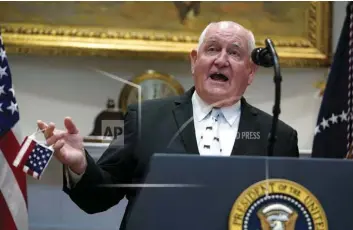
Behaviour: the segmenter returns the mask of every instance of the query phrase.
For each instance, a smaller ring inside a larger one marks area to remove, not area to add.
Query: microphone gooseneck
[[[277,130],[277,126],[280,112],[281,112],[280,108],[281,96],[281,86],[282,78],[281,74],[280,69],[279,59],[273,43],[270,39],[265,39],[266,48],[257,48],[252,51],[251,56],[253,62],[257,65],[264,67],[269,67],[273,66],[274,70],[275,95],[275,99],[273,109],[273,116],[271,129],[269,134],[268,143],[268,151],[267,156],[273,156],[275,142],[277,138],[276,134]]]

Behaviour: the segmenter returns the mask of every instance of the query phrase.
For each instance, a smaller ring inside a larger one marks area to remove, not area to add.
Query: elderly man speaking
[[[216,22],[207,26],[200,36],[198,47],[191,51],[190,55],[191,63],[191,71],[194,82],[194,86],[182,96],[152,100],[143,102],[141,106],[142,122],[138,123],[138,106],[134,105],[130,106],[125,117],[124,146],[120,148],[114,145],[110,146],[96,163],[84,148],[83,139],[71,118],[65,118],[64,123],[67,130],[57,130],[53,123],[47,124],[38,120],[38,127],[44,130],[48,145],[53,145],[56,158],[65,166],[64,181],[64,190],[81,209],[88,213],[95,213],[104,211],[117,204],[125,195],[129,202],[120,229],[124,229],[138,190],[134,188],[121,188],[113,189],[94,186],[100,184],[113,184],[142,183],[146,172],[150,157],[156,152],[198,154],[202,156],[217,155],[221,156],[242,155],[265,155],[266,151],[271,124],[271,116],[247,103],[243,95],[247,87],[252,83],[257,67],[251,60],[250,55],[255,46],[254,36],[250,31],[233,22]],[[292,128],[279,120],[277,131],[278,136],[273,156],[279,156],[298,157],[297,132]]]

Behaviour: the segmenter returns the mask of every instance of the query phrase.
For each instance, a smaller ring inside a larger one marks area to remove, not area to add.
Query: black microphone
[[[266,48],[257,48],[252,51],[251,56],[253,62],[257,65],[265,67],[272,67],[273,65],[274,73],[275,93],[275,97],[273,109],[273,114],[272,123],[268,139],[268,145],[267,152],[268,156],[273,156],[274,150],[274,146],[277,139],[276,132],[277,134],[277,126],[279,118],[279,115],[281,111],[280,107],[281,97],[281,85],[282,77],[281,73],[280,68],[279,58],[275,49],[275,47],[271,39],[265,39]]]
[[[252,51],[251,56],[251,58],[253,62],[257,65],[265,67],[271,67],[274,65],[273,60],[273,58],[270,51],[266,48],[256,48]]]

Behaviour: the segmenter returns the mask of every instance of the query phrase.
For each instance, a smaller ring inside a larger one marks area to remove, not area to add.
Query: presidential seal
[[[328,230],[328,224],[325,212],[316,197],[308,190],[299,184],[292,181],[281,179],[269,179],[254,184],[245,190],[238,198],[233,205],[229,218],[229,230],[299,230],[303,229],[314,230]]]

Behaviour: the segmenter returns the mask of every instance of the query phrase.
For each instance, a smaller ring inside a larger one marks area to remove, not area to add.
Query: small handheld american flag
[[[36,140],[34,135],[26,137],[23,142],[16,158],[13,164],[16,167],[21,167],[24,172],[33,177],[37,179],[40,179],[49,163],[52,157],[54,152],[52,148],[47,146],[43,145]]]

